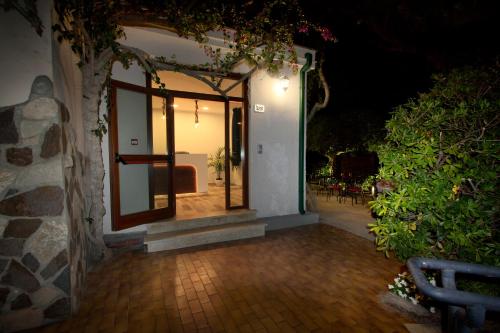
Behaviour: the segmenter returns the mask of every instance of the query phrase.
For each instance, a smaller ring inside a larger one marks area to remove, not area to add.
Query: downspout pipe
[[[305,214],[305,202],[304,198],[305,188],[305,130],[306,108],[307,94],[306,79],[307,73],[310,69],[312,64],[312,58],[313,58],[311,53],[305,53],[306,62],[303,66],[300,71],[300,95],[299,118],[299,187],[298,186],[299,194],[299,203],[298,208],[301,215]]]

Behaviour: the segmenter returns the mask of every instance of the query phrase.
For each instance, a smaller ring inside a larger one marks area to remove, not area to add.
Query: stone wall
[[[29,99],[26,103],[0,108],[0,317],[0,331],[9,332],[42,325],[65,318],[77,307],[86,272],[86,264],[83,195],[80,187],[82,176],[82,156],[74,147],[74,136],[69,122],[69,114],[65,106],[53,98],[52,82],[45,76],[39,76],[34,81]]]

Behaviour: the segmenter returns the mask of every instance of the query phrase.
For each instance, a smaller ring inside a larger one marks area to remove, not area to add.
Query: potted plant
[[[215,186],[223,186],[222,171],[224,170],[225,162],[225,154],[224,156],[225,148],[223,147],[218,147],[216,151],[213,155],[211,154],[208,159],[208,167],[213,167],[216,174]]]

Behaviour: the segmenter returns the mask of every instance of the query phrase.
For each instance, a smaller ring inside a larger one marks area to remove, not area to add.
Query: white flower
[[[429,310],[431,313],[435,313],[435,308],[434,307],[430,307]]]
[[[414,305],[418,304],[418,301],[413,297],[409,297],[410,301],[414,304],[416,304]]]
[[[404,280],[402,280],[401,283],[402,285],[407,286],[407,282]]]
[[[405,290],[408,294],[410,292],[409,288],[405,288]]]
[[[431,285],[436,286],[436,282],[434,278],[433,278],[429,281]]]
[[[390,284],[388,284],[388,289],[390,289],[390,290],[394,288],[394,286]]]

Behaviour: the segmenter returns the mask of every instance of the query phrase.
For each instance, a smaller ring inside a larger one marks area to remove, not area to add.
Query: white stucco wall
[[[28,99],[32,83],[35,78],[40,75],[46,75],[53,81],[52,65],[51,22],[51,15],[52,1],[38,1],[38,14],[45,28],[41,37],[37,35],[35,31],[27,20],[14,10],[7,12],[0,10],[0,39],[1,43],[0,62],[1,75],[0,86],[0,106],[6,106],[21,103]]]
[[[253,75],[250,82],[249,143],[249,183],[250,207],[257,210],[257,216],[263,217],[292,214],[298,213],[298,179],[299,107],[299,88],[300,82],[298,74],[286,73],[290,80],[290,85],[285,94],[276,87],[279,79],[270,77],[262,70]],[[265,106],[265,112],[259,113],[254,111],[254,104],[260,104]],[[258,153],[260,145],[263,153]]]
[[[256,209],[259,217],[263,217],[294,214],[298,213],[298,176],[299,122],[300,78],[299,73],[293,74],[289,68],[284,68],[280,74],[289,76],[290,84],[286,92],[281,91],[276,87],[278,83],[278,77],[272,77],[264,71],[258,71],[250,77],[249,96],[249,151],[247,155],[249,159],[249,200],[251,209]],[[138,28],[124,28],[128,38],[123,43],[140,48],[151,54],[168,58],[174,55],[179,63],[190,64],[198,64],[208,62],[207,58],[195,42],[188,40],[180,39],[168,32]],[[138,66],[132,66],[128,71],[124,71],[119,64],[113,68],[113,78],[119,80],[141,85],[144,85],[144,74]],[[108,138],[103,139],[103,155],[106,169],[105,184],[105,203],[107,212],[110,212]],[[111,234],[111,219],[108,213],[104,220],[104,234]],[[305,63],[304,54],[312,51],[299,47],[298,52],[300,64]],[[253,111],[255,103],[265,105],[265,112],[259,113]],[[138,226],[121,232],[144,231],[145,226]],[[262,146],[262,154],[257,153],[260,145]],[[244,65],[239,69],[243,72],[247,70]]]

